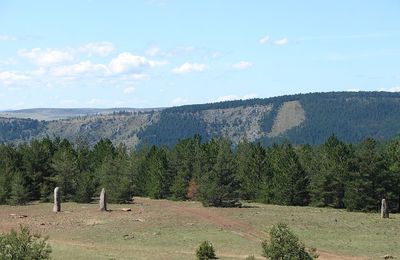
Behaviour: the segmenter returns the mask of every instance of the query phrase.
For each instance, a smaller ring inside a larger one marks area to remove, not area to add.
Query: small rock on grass
[[[130,234],[127,234],[123,235],[123,237],[124,240],[129,240],[134,239],[134,235],[133,234],[129,235]]]

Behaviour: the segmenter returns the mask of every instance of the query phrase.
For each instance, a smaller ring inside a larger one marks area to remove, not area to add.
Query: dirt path
[[[234,233],[253,241],[257,242],[261,242],[268,234],[264,232],[260,231],[248,223],[242,221],[227,217],[217,212],[212,208],[201,208],[183,207],[173,206],[170,208],[180,213],[187,214],[200,219],[204,221],[215,225],[223,229],[228,230]]]
[[[214,225],[223,229],[228,230],[251,241],[260,242],[268,236],[268,233],[258,230],[257,228],[246,222],[229,217],[219,212],[214,208],[197,207],[193,207],[186,205],[182,204],[178,205],[173,202],[165,200],[157,200],[159,201],[149,200],[145,199],[147,203],[155,203],[164,208],[172,210],[180,214],[184,214],[198,219]],[[348,256],[336,253],[318,250],[319,255],[318,259],[325,260],[336,260],[340,259],[345,260],[365,260],[369,258],[361,257]],[[263,257],[258,259],[264,259]]]

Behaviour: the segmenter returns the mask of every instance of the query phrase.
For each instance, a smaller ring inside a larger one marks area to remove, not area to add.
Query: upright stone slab
[[[107,211],[107,199],[106,192],[104,188],[103,187],[101,191],[99,203],[100,211]]]
[[[61,199],[59,189],[60,191],[59,187],[56,187],[54,190],[54,199],[53,212],[60,212],[61,210]]]
[[[384,199],[382,199],[381,210],[381,218],[389,218],[389,212],[386,200]]]

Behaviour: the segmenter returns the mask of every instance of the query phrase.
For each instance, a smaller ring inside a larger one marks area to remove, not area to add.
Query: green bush
[[[14,230],[7,234],[0,235],[0,260],[35,260],[50,259],[51,247],[46,243],[47,238],[43,238],[39,235],[32,235],[27,227],[20,226],[19,234]]]
[[[270,232],[271,237],[269,242],[264,240],[262,243],[263,254],[267,259],[278,260],[311,260],[319,257],[318,256],[315,249],[311,249],[310,252],[307,252],[304,245],[292,231],[288,228],[286,224],[280,223],[273,226]]]
[[[196,252],[197,259],[200,260],[217,259],[213,246],[210,241],[203,241],[198,248]]]

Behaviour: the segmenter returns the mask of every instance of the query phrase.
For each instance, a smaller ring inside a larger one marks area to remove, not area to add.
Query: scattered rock
[[[12,213],[8,215],[14,217],[17,216],[16,214]]]
[[[387,255],[389,254],[386,255],[382,258],[387,259],[393,259],[395,258],[391,255]]]
[[[152,234],[156,236],[157,235],[161,235],[161,232],[159,231]]]
[[[122,208],[121,210],[125,212],[131,211],[131,208]]]
[[[134,221],[143,222],[145,222],[145,220],[138,218],[139,219],[134,219]]]
[[[40,223],[41,226],[42,224],[42,226],[46,224],[44,223]]]
[[[124,240],[129,240],[134,239],[134,235],[133,234],[129,235],[130,234],[127,234],[123,235],[123,237]]]
[[[27,218],[29,216],[25,215],[19,215],[18,218]]]

